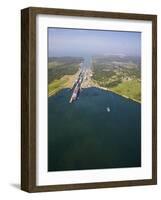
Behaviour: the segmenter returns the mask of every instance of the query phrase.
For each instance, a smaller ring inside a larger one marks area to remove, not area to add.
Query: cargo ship
[[[82,81],[83,83],[84,72],[80,72],[78,79],[76,80],[74,84],[72,90],[73,88],[73,92],[71,98],[69,102],[71,103],[76,100],[78,99],[81,87]]]
[[[77,85],[79,84],[77,84],[74,90],[70,100],[69,102],[71,103],[76,100],[77,100],[79,93],[80,87]]]

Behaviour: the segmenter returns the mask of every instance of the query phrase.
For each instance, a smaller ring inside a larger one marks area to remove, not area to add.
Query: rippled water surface
[[[105,91],[97,88],[89,88],[82,91],[78,100],[73,103],[69,104],[71,93],[71,89],[64,89],[55,95],[48,98],[48,171],[57,171],[73,170],[94,169],[113,168],[132,167],[137,167],[141,166],[141,104],[135,102],[110,92]]]

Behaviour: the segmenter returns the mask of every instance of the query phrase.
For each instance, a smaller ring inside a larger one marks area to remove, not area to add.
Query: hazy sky
[[[48,45],[49,51],[48,49],[49,54],[47,54],[51,57],[54,56],[83,56],[88,55],[105,54],[109,55],[113,54],[128,55],[141,55],[141,33],[137,32],[131,32],[109,31],[92,30],[74,29],[52,28],[48,28]]]

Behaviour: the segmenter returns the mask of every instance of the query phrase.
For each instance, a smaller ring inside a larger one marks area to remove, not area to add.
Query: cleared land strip
[[[73,84],[79,73],[79,70],[76,74],[72,75],[65,75],[61,78],[58,80],[53,80],[48,86],[48,97],[53,95],[60,91],[61,89],[68,88],[72,88]]]

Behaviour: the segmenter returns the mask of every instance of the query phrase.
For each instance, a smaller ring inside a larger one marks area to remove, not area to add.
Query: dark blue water
[[[122,97],[111,92],[109,92],[96,88],[89,88],[82,91],[78,100],[73,103],[69,104],[71,93],[70,89],[65,89],[61,91],[56,95],[48,98],[48,171],[54,171],[76,170],[91,169],[115,168],[130,167],[137,167],[141,166],[141,106],[140,104]],[[111,112],[107,112],[107,107],[110,107]]]

